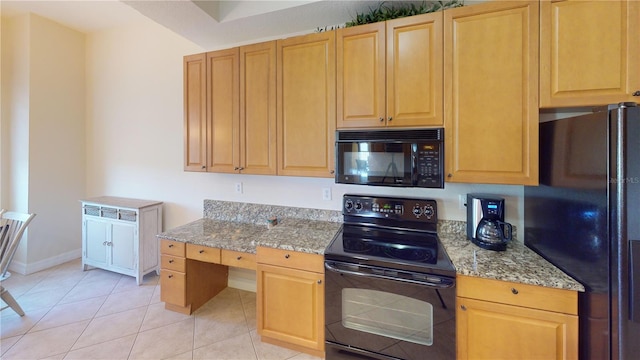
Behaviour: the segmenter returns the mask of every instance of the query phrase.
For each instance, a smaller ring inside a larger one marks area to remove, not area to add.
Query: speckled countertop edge
[[[257,246],[262,246],[322,255],[342,225],[342,214],[338,211],[309,209],[245,203],[205,200],[204,213],[203,218],[167,231],[157,237],[183,242],[255,254]],[[440,220],[438,226],[438,235],[458,274],[569,290],[584,291],[583,285],[570,277],[521,243],[517,239],[509,243],[506,251],[494,251],[482,249],[469,241],[466,236],[466,222],[460,221]],[[269,229],[266,224],[266,218],[274,215],[278,217],[278,225]]]

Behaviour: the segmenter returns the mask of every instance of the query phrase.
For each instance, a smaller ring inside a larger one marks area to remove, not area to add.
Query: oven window
[[[400,340],[429,346],[433,345],[433,308],[430,303],[400,295],[376,290],[349,288],[344,288],[342,292],[342,323],[344,327]]]

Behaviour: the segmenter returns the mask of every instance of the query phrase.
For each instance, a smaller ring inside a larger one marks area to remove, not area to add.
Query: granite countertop
[[[158,201],[127,198],[118,197],[110,196],[101,196],[89,198],[79,200],[85,203],[90,203],[98,205],[103,205],[107,206],[124,208],[133,209],[140,209],[151,206],[162,204],[162,202]]]
[[[322,255],[342,225],[340,213],[335,211],[293,208],[265,205],[205,200],[205,217],[159,234],[160,238],[242,252],[255,253],[257,246],[269,247]],[[520,242],[516,240],[509,243],[506,251],[494,251],[482,249],[466,239],[466,222],[441,220],[438,225],[438,235],[458,274],[505,281],[578,291],[584,291],[584,286],[567,275]],[[278,215],[278,224],[269,230],[262,214]]]
[[[317,254],[323,254],[325,249],[334,237],[342,224],[337,222],[290,218],[278,219],[278,224],[270,229],[264,224],[247,223],[203,218],[162,233],[157,236],[164,239],[249,253],[256,253],[256,247],[261,246]]]

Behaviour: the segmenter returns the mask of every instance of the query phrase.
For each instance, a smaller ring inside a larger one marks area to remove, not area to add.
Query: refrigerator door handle
[[[631,321],[638,323],[640,323],[640,240],[633,240],[629,242],[629,255],[630,259],[629,266],[630,271],[629,276],[629,280],[630,284],[629,289],[629,316]]]

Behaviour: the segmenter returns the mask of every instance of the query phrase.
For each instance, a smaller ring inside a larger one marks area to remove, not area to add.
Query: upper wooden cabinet
[[[255,44],[240,47],[240,161],[239,165],[241,173],[271,175],[275,175],[277,170],[276,161],[276,41]]]
[[[334,165],[334,146],[336,119],[335,94],[335,31],[316,33],[277,41],[277,119],[278,137],[277,146],[279,175],[333,177]]]
[[[500,1],[444,10],[445,134],[447,181],[452,182],[534,185],[538,183],[538,34],[539,6],[537,1],[520,1],[506,2]]]
[[[233,48],[225,50],[210,52],[206,54],[207,66],[207,123],[209,127],[207,134],[207,171],[218,172],[236,172],[239,165],[239,137],[239,48]]]
[[[185,83],[185,170],[233,173],[262,174],[276,174],[276,43],[274,41],[184,57]]]
[[[197,54],[195,55],[185,56],[183,61],[184,127],[184,171],[206,171],[206,134],[207,130],[206,119],[206,54]]]
[[[640,2],[635,0],[623,1],[557,1],[541,0],[540,5],[540,107],[560,107],[601,105],[629,101],[640,102]]]
[[[442,105],[442,90],[443,86],[442,63],[442,12],[438,12],[348,28],[342,28],[337,31],[337,128],[360,128],[384,126],[405,127],[443,125]]]

